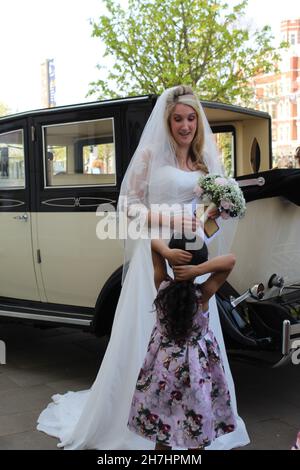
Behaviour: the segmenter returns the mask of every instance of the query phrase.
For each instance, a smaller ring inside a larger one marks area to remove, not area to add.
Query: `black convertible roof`
[[[248,202],[259,199],[281,196],[286,198],[300,207],[300,169],[272,169],[267,171],[257,173],[249,175],[245,175],[237,178],[238,181],[253,178],[263,177],[266,183],[262,186],[246,186],[242,188],[246,201]]]

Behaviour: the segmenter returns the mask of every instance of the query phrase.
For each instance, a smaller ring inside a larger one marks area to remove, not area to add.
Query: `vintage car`
[[[122,178],[156,100],[154,95],[136,97],[41,110],[0,118],[0,321],[19,321],[49,326],[66,325],[93,330],[98,335],[109,334],[120,291],[123,256],[122,242],[115,240],[99,240],[95,232],[99,221],[96,211],[99,204],[108,203],[116,206]],[[248,109],[216,103],[203,102],[204,109],[223,153],[227,173],[238,178],[248,200],[246,217],[239,223],[232,250],[237,254],[238,263],[229,281],[218,293],[218,304],[228,349],[250,353],[275,352],[274,364],[292,353],[292,340],[298,335],[300,295],[299,289],[300,273],[298,234],[300,222],[298,189],[300,172],[293,170],[271,170],[271,120],[268,114]]]
[[[248,357],[251,350],[252,357],[262,360],[262,351],[270,354],[264,354],[263,359],[274,365],[286,363],[294,355],[296,361],[295,349],[299,349],[300,327],[300,249],[298,238],[300,231],[300,170],[292,169],[274,169],[267,171],[239,177],[238,180],[243,189],[247,204],[247,212],[245,218],[238,222],[232,249],[237,258],[237,264],[227,282],[218,293],[218,304],[223,328],[226,332],[227,347],[231,349],[246,349]]]

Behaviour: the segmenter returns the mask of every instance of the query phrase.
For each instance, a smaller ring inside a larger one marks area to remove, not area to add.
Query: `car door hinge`
[[[39,248],[37,251],[37,263],[40,264],[41,262],[41,253]]]
[[[35,140],[35,126],[32,125],[31,128],[31,139],[33,143]]]

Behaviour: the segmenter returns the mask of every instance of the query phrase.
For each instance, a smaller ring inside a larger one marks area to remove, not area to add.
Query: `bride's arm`
[[[125,195],[127,199],[124,206],[129,219],[133,219],[137,217],[139,219],[150,228],[160,227],[165,226],[172,227],[174,223],[173,219],[168,212],[154,211],[148,207],[148,197],[149,185],[152,162],[152,155],[150,149],[143,149],[137,157],[137,162],[134,167],[130,170]]]

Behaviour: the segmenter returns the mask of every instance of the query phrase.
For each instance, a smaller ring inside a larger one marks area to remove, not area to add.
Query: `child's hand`
[[[180,265],[184,265],[188,264],[191,260],[192,258],[192,254],[186,251],[179,249],[169,249],[166,253],[166,258],[168,262],[169,262],[171,266]]]
[[[182,265],[180,266],[174,266],[173,269],[175,277],[175,280],[181,281],[194,279],[194,278],[198,276],[197,266],[193,265]]]

